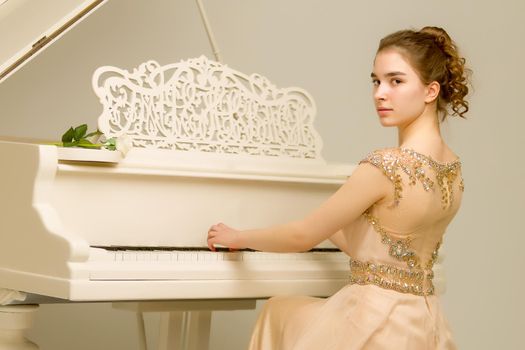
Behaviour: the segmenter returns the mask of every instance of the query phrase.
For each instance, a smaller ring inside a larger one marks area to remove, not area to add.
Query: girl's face
[[[378,53],[375,58],[373,70],[371,75],[373,84],[373,96],[377,113],[383,126],[393,126],[402,127],[409,124],[422,115],[427,107],[427,101],[429,101],[429,92],[427,86],[423,84],[418,75],[409,63],[403,56],[393,49],[387,49]]]

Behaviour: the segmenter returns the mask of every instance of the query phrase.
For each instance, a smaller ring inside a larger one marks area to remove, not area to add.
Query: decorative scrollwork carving
[[[93,87],[103,106],[103,111],[99,118],[99,129],[109,137],[125,134],[132,138],[134,146],[146,148],[256,155],[261,156],[284,156],[300,158],[320,158],[322,142],[313,125],[316,109],[314,101],[305,90],[298,88],[277,88],[266,78],[257,74],[247,76],[224,65],[201,57],[163,66],[154,61],[145,62],[131,72],[114,67],[100,67],[93,75]]]

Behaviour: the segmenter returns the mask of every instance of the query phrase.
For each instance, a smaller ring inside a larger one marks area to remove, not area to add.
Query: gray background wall
[[[330,161],[356,162],[373,148],[396,145],[396,130],[380,128],[373,109],[369,74],[378,40],[394,30],[431,25],[443,26],[458,43],[474,72],[469,120],[452,120],[443,126],[446,138],[463,160],[466,189],[463,207],[447,233],[444,249],[448,288],[444,298],[444,305],[460,349],[521,349],[524,281],[523,277],[525,237],[522,224],[524,188],[523,142],[521,136],[525,127],[522,102],[524,75],[523,65],[525,28],[522,17],[525,12],[525,2],[518,0],[485,1],[460,0],[422,1],[412,0],[360,2],[355,1],[275,0],[206,0],[205,5],[225,63],[245,73],[260,72],[279,86],[299,86],[308,90],[316,100],[319,109],[316,125],[324,140],[324,157]],[[107,4],[0,86],[0,135],[57,139],[66,128],[87,122],[93,129],[101,109],[90,87],[90,75],[99,65],[112,65],[130,69],[151,58],[164,64],[203,54],[213,57],[194,2],[190,0],[110,0]],[[137,349],[134,315],[111,309],[111,304],[43,305],[28,337],[40,343],[42,350],[77,349]],[[244,349],[257,311],[219,312],[213,318],[211,349]],[[156,339],[158,314],[147,314],[147,330],[153,346]]]

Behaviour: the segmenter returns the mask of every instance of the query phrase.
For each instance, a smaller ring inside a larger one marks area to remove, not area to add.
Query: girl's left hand
[[[208,231],[207,242],[209,249],[216,252],[215,245],[218,244],[230,248],[230,250],[233,250],[241,248],[238,244],[238,239],[240,231],[234,229],[222,223],[218,223],[220,224],[212,225]]]

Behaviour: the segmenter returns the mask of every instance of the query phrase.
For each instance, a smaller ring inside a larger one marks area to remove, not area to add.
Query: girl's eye
[[[374,86],[379,86],[380,82],[378,81],[380,80],[374,79],[373,78],[372,83]]]
[[[393,85],[398,85],[403,82],[399,79],[393,79],[392,81]]]

